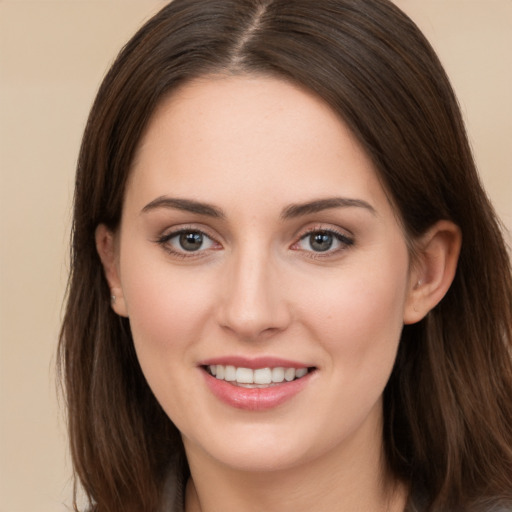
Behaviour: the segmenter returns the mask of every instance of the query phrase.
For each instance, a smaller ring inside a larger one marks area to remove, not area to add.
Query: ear
[[[118,261],[118,253],[116,247],[116,239],[114,233],[101,223],[96,229],[95,234],[96,248],[103,266],[105,276],[111,292],[111,305],[113,310],[120,316],[128,317],[127,311],[120,279]]]
[[[450,221],[443,220],[438,222],[427,231],[415,244],[416,248],[414,261],[411,265],[408,294],[404,310],[404,324],[413,324],[424,318],[442,299],[450,287],[455,275],[462,240],[462,236],[459,227]]]

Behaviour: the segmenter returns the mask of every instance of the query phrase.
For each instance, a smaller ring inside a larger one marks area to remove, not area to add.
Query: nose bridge
[[[281,285],[279,277],[279,271],[270,251],[260,244],[254,243],[248,243],[233,252],[226,273],[226,281],[221,308],[221,324],[235,333],[240,337],[246,339],[254,339],[262,334],[284,329],[289,321],[289,314],[285,291]]]

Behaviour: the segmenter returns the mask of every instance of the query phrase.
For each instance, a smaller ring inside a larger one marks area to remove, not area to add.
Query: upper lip
[[[221,365],[228,366],[234,366],[238,368],[247,368],[252,369],[281,367],[288,368],[311,368],[313,365],[283,358],[270,356],[262,356],[254,358],[249,358],[241,356],[231,355],[229,356],[223,356],[206,359],[200,362],[199,366]]]

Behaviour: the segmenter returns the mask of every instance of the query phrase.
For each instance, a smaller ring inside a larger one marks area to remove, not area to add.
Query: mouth
[[[307,375],[315,371],[316,367],[284,367],[282,366],[257,368],[253,369],[240,366],[216,364],[202,366],[203,370],[211,376],[221,381],[231,384],[232,386],[253,389],[262,389],[293,382],[302,379]]]
[[[236,409],[241,409],[252,412],[257,411],[268,411],[287,403],[294,403],[296,396],[302,394],[305,389],[314,389],[314,384],[319,368],[302,362],[271,356],[264,356],[253,358],[248,358],[235,355],[228,355],[201,361],[199,367],[204,377],[204,381],[207,387],[215,397],[225,404]]]

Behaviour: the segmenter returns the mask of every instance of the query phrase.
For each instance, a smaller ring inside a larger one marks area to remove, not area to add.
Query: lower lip
[[[274,408],[288,401],[300,392],[309,382],[314,372],[310,372],[303,377],[290,382],[285,382],[277,384],[264,388],[247,388],[237,386],[223,380],[218,379],[203,370],[206,382],[209,388],[215,396],[225,403],[235,408],[251,411],[262,411]]]

